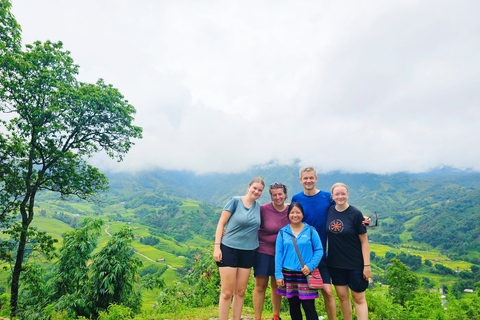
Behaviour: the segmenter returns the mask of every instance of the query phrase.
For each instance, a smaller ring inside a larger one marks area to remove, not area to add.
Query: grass
[[[162,315],[155,314],[152,312],[147,311],[146,313],[155,316],[149,319],[174,320],[194,320],[218,318],[218,306],[208,306],[210,307],[196,308],[178,308],[173,312],[166,313],[162,313]],[[243,307],[242,318],[247,317],[253,319],[254,315],[253,309],[248,307]],[[262,319],[270,319],[273,317],[272,312],[264,311],[262,315]],[[283,320],[290,320],[290,317],[288,316],[288,312],[283,312],[281,315]],[[230,317],[232,317],[231,310],[230,312]]]

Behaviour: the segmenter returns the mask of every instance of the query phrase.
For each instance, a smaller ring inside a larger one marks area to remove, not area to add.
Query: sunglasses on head
[[[276,183],[272,183],[270,186],[270,189],[282,188],[285,186],[280,182],[275,182]]]

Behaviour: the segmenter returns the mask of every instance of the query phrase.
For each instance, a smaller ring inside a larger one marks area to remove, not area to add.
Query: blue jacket
[[[290,235],[293,235],[290,225],[288,225],[280,229],[276,242],[275,265],[275,275],[276,279],[283,279],[282,268],[285,268],[294,271],[301,271],[301,265],[293,243]],[[304,227],[297,237],[296,242],[304,263],[311,270],[317,267],[323,255],[323,249],[317,230],[306,223]]]

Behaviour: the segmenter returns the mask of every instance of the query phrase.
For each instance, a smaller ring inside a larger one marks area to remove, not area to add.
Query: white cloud
[[[98,157],[93,160],[96,165],[120,169],[138,169],[157,166],[169,169],[190,169],[198,172],[219,171],[237,171],[272,160],[285,164],[299,158],[305,164],[313,164],[325,171],[331,170],[384,172],[403,171],[420,171],[443,164],[480,170],[480,152],[475,146],[479,144],[480,131],[479,102],[480,68],[479,3],[468,1],[300,1],[135,1],[42,1],[24,0],[13,3],[13,11],[22,27],[25,43],[37,40],[62,40],[80,67],[82,80],[92,82],[101,77],[118,88],[137,109],[136,123],[144,128],[144,139],[138,142],[121,164]]]

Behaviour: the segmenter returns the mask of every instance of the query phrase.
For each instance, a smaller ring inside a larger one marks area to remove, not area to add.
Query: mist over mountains
[[[115,193],[126,187],[125,182],[129,183],[138,190],[142,189],[160,192],[183,198],[189,198],[206,202],[213,205],[222,205],[231,197],[237,195],[243,195],[249,182],[253,177],[260,176],[264,179],[267,186],[274,182],[281,182],[287,185],[289,197],[303,190],[299,182],[299,166],[284,166],[266,165],[254,167],[246,171],[238,173],[212,173],[199,175],[190,171],[179,171],[158,169],[134,173],[119,173],[107,172],[111,185],[110,190]],[[337,182],[343,182],[349,186],[351,201],[360,198],[368,192],[374,192],[386,184],[390,185],[392,189],[400,189],[406,185],[420,183],[425,185],[446,184],[454,184],[465,187],[480,188],[480,173],[470,170],[464,170],[451,167],[440,167],[425,173],[411,173],[403,172],[383,175],[370,173],[348,173],[337,171],[326,173],[319,173],[317,187],[322,190],[329,191],[332,185]],[[268,192],[264,192],[260,199],[261,203],[270,202]]]
[[[379,227],[371,231],[371,238],[377,242],[389,245],[415,243],[424,243],[436,248],[452,257],[465,259],[480,264],[480,188],[480,173],[469,170],[461,170],[449,167],[442,167],[429,172],[412,174],[404,172],[384,175],[370,173],[352,174],[338,171],[318,174],[317,188],[328,191],[335,182],[343,182],[349,187],[350,203],[360,209],[366,216],[375,212],[379,213]],[[203,202],[215,208],[216,214],[210,209],[203,218],[208,227],[204,234],[212,233],[218,219],[218,213],[227,200],[236,195],[243,195],[249,182],[253,177],[260,176],[265,180],[267,186],[274,182],[281,182],[287,185],[289,197],[303,190],[299,182],[299,168],[295,166],[261,166],[240,173],[199,175],[186,171],[152,170],[134,174],[130,173],[106,173],[110,179],[110,195],[120,201],[124,198],[131,202],[133,197],[138,206],[142,201],[150,203],[152,195],[158,195],[164,198],[174,198],[181,202],[185,198]],[[179,221],[195,221],[196,212],[187,213],[177,209],[169,214],[166,208],[162,215],[173,217]],[[262,203],[271,202],[267,187],[259,201]],[[186,225],[181,226],[187,230],[190,226]],[[164,223],[170,223],[167,217]],[[183,238],[189,235],[184,232]],[[151,221],[156,219],[154,214]]]

